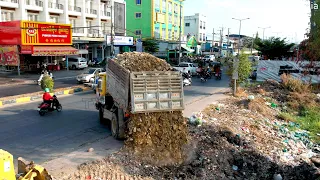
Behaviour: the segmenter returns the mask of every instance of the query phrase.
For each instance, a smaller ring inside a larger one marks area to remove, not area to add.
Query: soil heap
[[[184,145],[186,145],[188,140],[188,133],[187,124],[180,111],[172,112],[162,112],[143,114],[145,113],[135,114],[131,115],[131,120],[128,124],[126,147],[133,150],[134,154],[141,158],[142,161],[158,165],[165,165],[179,163],[183,162],[184,156]],[[119,54],[115,60],[120,65],[131,72],[150,71],[169,71],[173,68],[165,61],[147,53],[133,52],[128,53]]]

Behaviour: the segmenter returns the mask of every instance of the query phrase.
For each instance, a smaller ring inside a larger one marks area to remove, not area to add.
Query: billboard
[[[117,2],[114,2],[114,30],[116,35],[124,35],[126,30],[126,11],[125,7],[126,8],[125,4]]]
[[[59,24],[43,22],[42,22],[21,21],[21,44],[24,45],[72,45],[72,34],[71,25],[65,24]]]
[[[132,46],[133,44],[133,37],[121,36],[114,36],[113,38],[113,42],[115,46]],[[107,45],[111,45],[111,36],[107,36],[106,39],[107,37],[106,42],[107,40]]]
[[[2,45],[4,46],[0,46],[0,65],[17,66],[19,61],[19,56],[18,49],[17,45]]]

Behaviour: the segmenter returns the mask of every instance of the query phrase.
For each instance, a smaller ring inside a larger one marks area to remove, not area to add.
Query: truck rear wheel
[[[111,131],[112,135],[115,139],[119,139],[119,125],[117,116],[113,113],[112,112],[111,127]]]

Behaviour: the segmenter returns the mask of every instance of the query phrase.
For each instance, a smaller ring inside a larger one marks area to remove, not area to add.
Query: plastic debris
[[[282,180],[283,179],[281,175],[279,174],[274,174],[273,180]]]
[[[238,166],[234,165],[232,167],[233,170],[237,171],[238,170]]]
[[[254,100],[256,98],[252,95],[249,95],[248,98],[250,100]]]

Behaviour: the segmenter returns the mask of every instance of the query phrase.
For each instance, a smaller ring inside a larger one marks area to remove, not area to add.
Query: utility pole
[[[252,56],[254,42],[254,38],[255,34],[253,34],[252,39],[251,50],[251,54]]]
[[[223,29],[220,29],[220,56],[222,56],[222,46],[223,40],[222,39],[223,36],[222,32],[223,34]]]
[[[259,27],[257,28],[263,29],[263,41],[265,37],[265,30],[269,28],[271,28],[271,26],[267,27]]]
[[[213,27],[213,31],[212,36],[213,34],[212,41],[212,53],[214,53],[214,49],[215,45],[214,40],[215,32]]]
[[[228,28],[227,42],[227,58],[229,55],[229,42],[230,44],[229,38],[230,28]]]
[[[181,13],[182,8],[181,4],[182,0],[180,0],[180,5],[179,3],[180,8],[180,12],[179,10],[180,16],[180,20],[179,25],[180,23],[179,32],[179,60],[178,58],[179,65],[181,61],[181,40],[182,26],[182,11]]]
[[[109,6],[111,7],[111,53],[110,53],[112,57],[114,54],[114,44],[113,29],[114,29],[113,24],[113,6]]]

